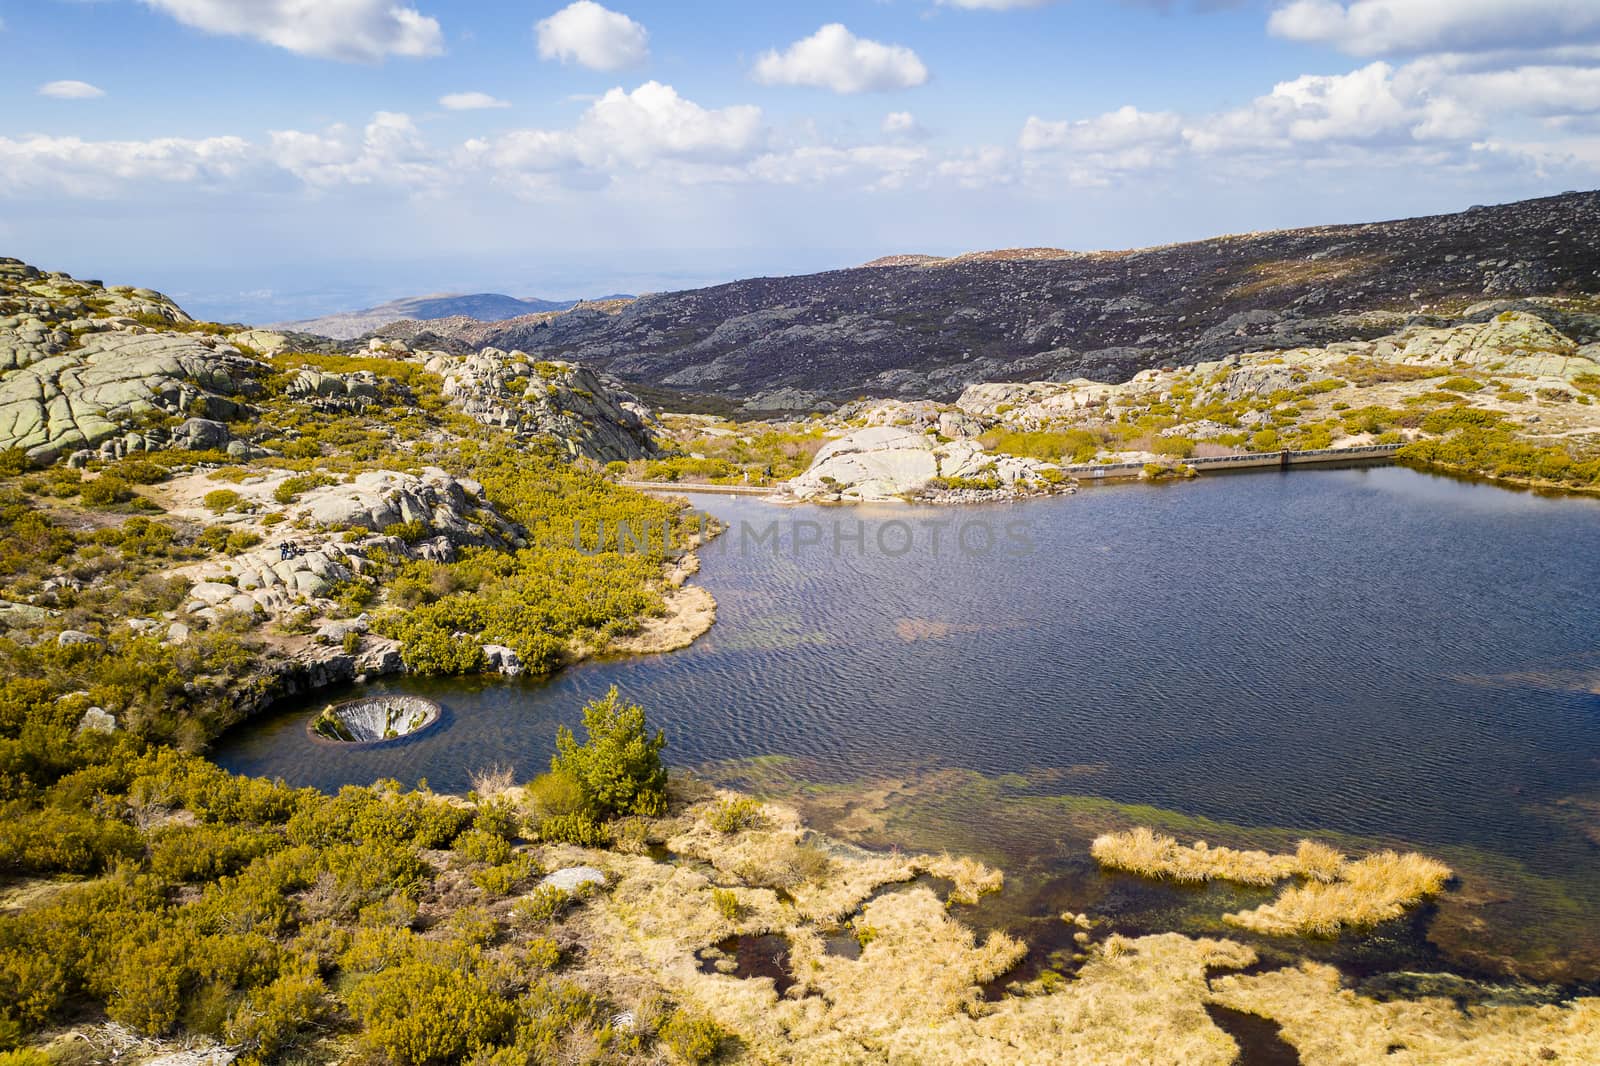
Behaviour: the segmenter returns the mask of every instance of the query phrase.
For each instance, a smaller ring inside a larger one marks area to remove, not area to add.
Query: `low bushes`
[[[1504,429],[1468,427],[1443,438],[1418,441],[1404,447],[1398,453],[1399,460],[1434,465],[1495,477],[1546,482],[1584,488],[1600,487],[1600,457],[1580,459],[1561,446],[1537,444],[1518,440]]]
[[[1053,462],[1084,463],[1093,459],[1104,443],[1100,436],[1087,430],[1073,429],[1058,431],[1025,431],[1001,429],[990,431],[979,439],[989,450]]]
[[[719,801],[707,815],[707,823],[715,830],[722,833],[732,833],[751,828],[760,828],[766,821],[761,803],[751,797],[738,797]]]

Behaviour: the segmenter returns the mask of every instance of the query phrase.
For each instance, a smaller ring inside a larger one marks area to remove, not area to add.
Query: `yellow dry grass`
[[[1100,864],[1151,878],[1196,883],[1218,879],[1253,885],[1272,885],[1301,871],[1296,856],[1273,855],[1259,850],[1242,851],[1224,847],[1210,847],[1203,840],[1186,847],[1171,837],[1156,833],[1144,826],[1124,832],[1103,834],[1091,843],[1091,854]]]
[[[1581,998],[1566,1005],[1465,1007],[1445,998],[1375,1001],[1342,987],[1338,970],[1323,964],[1308,963],[1255,976],[1228,975],[1213,981],[1214,999],[1221,1004],[1278,1021],[1283,1038],[1297,1048],[1303,1066],[1480,1066],[1547,1063],[1590,1064],[1600,1062],[1600,998]]]
[[[1448,866],[1417,854],[1386,851],[1340,865],[1336,880],[1312,880],[1285,888],[1275,900],[1252,910],[1225,915],[1224,921],[1258,932],[1279,935],[1337,936],[1346,929],[1366,928],[1400,916],[1407,907],[1439,892],[1453,873]]]
[[[739,1035],[742,1062],[828,1064],[1052,1064],[1062,1062],[1115,1066],[1165,1062],[1218,1066],[1234,1062],[1236,1047],[1204,1014],[1207,968],[1245,966],[1256,958],[1248,948],[1226,941],[1194,940],[1174,933],[1126,941],[1085,965],[1082,977],[1049,994],[984,1003],[979,986],[1009,970],[1027,950],[1024,944],[1000,932],[979,941],[927,886],[915,885],[883,893],[865,902],[853,924],[871,932],[858,960],[827,953],[821,928],[767,890],[736,889],[747,910],[732,924],[713,913],[706,875],[639,857],[583,853],[602,864],[614,881],[614,890],[589,902],[579,915],[584,967],[613,984],[650,985]],[[779,932],[789,940],[794,988],[779,998],[770,979],[701,972],[694,953],[732,932]],[[840,874],[856,859],[840,858],[834,870]]]
[[[1003,886],[1003,874],[967,857],[874,853],[824,840],[803,825],[797,812],[787,806],[763,803],[760,825],[734,834],[720,832],[706,819],[715,804],[703,804],[685,819],[684,828],[667,841],[673,852],[706,861],[727,878],[784,889],[791,894],[800,915],[809,920],[831,924],[852,913],[882,885],[911,881],[923,872],[953,881],[951,900],[967,904]],[[735,793],[718,792],[717,800],[737,798]]]
[[[925,884],[879,891],[923,871],[953,880],[959,893],[998,886],[999,873],[962,857],[879,856],[817,838],[785,806],[765,804],[762,827],[729,834],[715,831],[705,819],[721,795],[698,802],[676,817],[670,847],[691,861],[668,865],[640,856],[558,846],[540,852],[544,866],[590,863],[606,871],[611,887],[578,908],[567,929],[585,948],[570,964],[624,1003],[662,995],[725,1026],[740,1039],[730,1062],[823,1064],[1032,1064],[1229,1066],[1240,1054],[1232,1038],[1210,1021],[1205,1005],[1214,1002],[1276,1020],[1308,1065],[1600,1062],[1600,999],[1580,1000],[1568,1006],[1458,1009],[1447,999],[1381,1003],[1342,989],[1336,970],[1312,964],[1251,977],[1214,975],[1254,964],[1256,952],[1236,942],[1165,933],[1133,939],[1115,936],[1088,948],[1089,957],[1074,978],[1031,985],[1032,993],[986,1003],[979,989],[1018,962],[1026,946],[1002,933],[978,940]],[[1228,870],[1290,869],[1304,890],[1354,888],[1367,900],[1402,885],[1435,889],[1449,871],[1418,856],[1383,854],[1352,861],[1325,846],[1306,844],[1293,855],[1219,862]],[[703,971],[696,953],[734,934],[778,933],[788,940],[794,987],[780,998],[771,980]],[[788,895],[740,881],[739,869],[763,869],[794,846],[819,849],[829,858],[817,877]],[[849,913],[864,945],[858,959],[827,952],[829,922]],[[741,903],[734,919],[718,913],[711,892],[724,885]],[[1170,849],[1140,838],[1144,850],[1170,855]]]
[[[1202,841],[1189,846],[1140,826],[1130,831],[1104,834],[1093,841],[1090,851],[1101,865],[1153,878],[1193,884],[1216,879],[1257,886],[1271,885],[1295,876],[1304,881],[1284,888],[1275,900],[1252,910],[1225,915],[1224,921],[1257,932],[1276,935],[1336,936],[1346,929],[1366,928],[1401,915],[1406,908],[1440,891],[1453,873],[1446,865],[1415,853],[1382,852],[1352,861],[1332,847],[1308,840],[1300,841],[1293,856],[1209,846]]]

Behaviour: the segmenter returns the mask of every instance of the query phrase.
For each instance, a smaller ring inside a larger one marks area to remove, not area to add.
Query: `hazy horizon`
[[[1423,0],[914,0],[755,7],[720,0],[448,5],[439,0],[324,0],[314,11],[225,0],[43,0],[25,5],[0,0],[0,252],[57,270],[162,288],[202,317],[264,322],[307,317],[434,291],[490,291],[552,299],[694,287],[738,278],[842,268],[886,254],[1050,245],[1076,249],[1141,247],[1240,232],[1443,213],[1600,185],[1600,6],[1557,0],[1454,4]]]

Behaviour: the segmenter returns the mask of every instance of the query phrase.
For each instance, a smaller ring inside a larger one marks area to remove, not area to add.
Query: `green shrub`
[[[337,484],[337,480],[329,475],[318,473],[293,476],[282,481],[273,489],[273,498],[278,504],[289,505],[296,501],[301,493],[320,487]]]
[[[742,914],[743,908],[736,894],[731,889],[721,888],[715,888],[712,892],[712,902],[715,909],[723,918],[731,922],[737,921]]]
[[[470,876],[474,884],[490,897],[502,897],[510,894],[530,878],[542,872],[537,862],[528,854],[512,856],[508,861],[473,871]]]
[[[0,1066],[56,1066],[56,1061],[44,1052],[31,1048],[19,1048],[0,1053]],[[0,1019],[0,1025],[5,1024]]]
[[[712,1020],[677,1009],[669,1016],[659,1031],[660,1040],[678,1057],[688,1063],[701,1064],[714,1061],[729,1036],[728,1032]]]
[[[510,1031],[515,1015],[513,1004],[480,977],[452,966],[416,958],[361,980],[347,997],[351,1013],[361,1025],[361,1042],[403,1066],[417,1066],[458,1061],[493,1047]]]
[[[113,991],[105,1007],[111,1019],[146,1035],[162,1036],[175,1026],[181,1005],[182,966],[182,949],[174,939],[163,937],[153,942],[128,944],[117,957],[108,982]]]
[[[610,838],[607,828],[585,813],[573,813],[544,819],[538,825],[538,838],[548,843],[567,843],[585,847],[602,848],[609,844]]]
[[[760,827],[766,822],[762,806],[759,802],[749,797],[720,800],[707,815],[707,822],[715,830],[722,833],[733,833],[741,830]]]
[[[581,789],[587,809],[600,818],[633,813],[656,817],[666,812],[666,773],[659,756],[666,742],[660,730],[650,735],[643,708],[623,701],[614,685],[605,697],[590,702],[582,709],[586,739],[581,745],[564,725],[558,729],[552,772],[569,774]]]
[[[512,918],[518,924],[525,927],[543,926],[558,918],[572,902],[572,894],[552,885],[547,885],[536,888],[512,907]]]
[[[166,467],[145,459],[127,458],[106,468],[104,474],[118,477],[131,484],[146,485],[155,484],[166,480],[170,473]]]
[[[81,494],[81,499],[85,506],[95,507],[116,505],[132,499],[134,494],[128,483],[122,479],[110,474],[102,474],[98,477],[84,483]]]
[[[582,786],[571,773],[553,771],[542,774],[527,785],[524,791],[524,799],[533,821],[537,823],[549,818],[583,812],[586,806]]]
[[[302,964],[279,975],[268,983],[249,991],[227,1024],[224,1034],[230,1043],[245,1045],[254,1048],[249,1057],[254,1062],[270,1061],[303,1030],[317,1022],[326,1011],[326,988],[321,978],[310,965]]]
[[[402,659],[410,672],[423,676],[434,676],[473,673],[481,669],[485,662],[480,642],[470,637],[458,637],[441,629],[427,628],[412,631],[402,647]]]
[[[1468,428],[1481,429],[1492,428],[1501,424],[1505,417],[1498,412],[1479,408],[1463,406],[1455,406],[1431,412],[1422,420],[1422,428],[1427,432],[1435,434],[1444,434],[1457,429]]]
[[[495,866],[508,862],[512,854],[511,845],[504,837],[475,827],[457,837],[453,846],[454,850],[469,862],[477,862]]]
[[[238,871],[273,848],[276,836],[237,826],[198,825],[194,826],[172,826],[161,830],[153,836],[150,845],[150,869],[158,876],[170,881],[195,882],[214,881]]]
[[[206,493],[202,500],[203,505],[214,513],[221,514],[238,509],[245,502],[240,493],[229,489],[218,489]]]
[[[431,531],[429,524],[419,519],[414,519],[408,521],[391,524],[383,529],[383,535],[399,539],[409,544],[415,543],[427,537]]]
[[[1053,462],[1082,463],[1092,460],[1104,444],[1100,436],[1087,430],[1039,431],[1022,431],[999,429],[984,434],[979,440],[990,450]]]
[[[728,478],[738,474],[739,470],[734,464],[724,459],[680,456],[647,462],[643,479],[653,481],[677,481],[685,479],[705,479]]]
[[[1401,460],[1441,466],[1495,477],[1529,481],[1542,481],[1585,488],[1600,487],[1600,457],[1580,459],[1561,446],[1536,444],[1519,440],[1502,428],[1464,428],[1447,437],[1418,441],[1405,446],[1396,454]]]
[[[1156,454],[1180,458],[1188,458],[1193,456],[1196,446],[1195,442],[1189,438],[1177,436],[1161,436],[1156,439],[1152,449]]]
[[[47,808],[37,811],[0,815],[0,867],[32,872],[88,874],[104,870],[120,859],[132,859],[143,853],[143,843],[136,831],[128,825],[81,811]]]

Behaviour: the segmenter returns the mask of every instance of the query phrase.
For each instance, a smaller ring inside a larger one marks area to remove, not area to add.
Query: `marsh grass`
[[[1385,851],[1339,865],[1337,879],[1311,880],[1285,888],[1274,901],[1251,910],[1225,915],[1224,921],[1253,931],[1277,935],[1334,937],[1347,930],[1367,928],[1400,916],[1409,907],[1441,891],[1453,873],[1448,866],[1418,854]]]
[[[1293,855],[1210,847],[1203,840],[1187,847],[1172,838],[1140,826],[1130,831],[1104,834],[1093,841],[1090,852],[1101,865],[1151,878],[1194,884],[1219,879],[1263,888],[1296,877],[1300,881],[1285,887],[1273,901],[1253,909],[1224,915],[1223,921],[1264,934],[1334,937],[1347,930],[1364,929],[1399,916],[1409,907],[1441,891],[1453,874],[1449,866],[1416,853],[1398,853],[1388,849],[1353,861],[1332,847],[1309,840],[1300,841]]]
[[[1258,850],[1242,851],[1224,847],[1212,847],[1201,841],[1186,847],[1172,837],[1156,833],[1144,826],[1126,832],[1102,834],[1091,843],[1091,854],[1102,865],[1150,878],[1193,884],[1219,879],[1247,885],[1267,887],[1301,871],[1296,856],[1274,855]]]
[[[1463,1005],[1442,996],[1375,1000],[1345,989],[1338,969],[1328,965],[1309,962],[1253,976],[1226,975],[1212,982],[1215,1002],[1266,1017],[1281,1024],[1281,1036],[1296,1048],[1304,1066],[1477,1066],[1484,1064],[1591,1063],[1600,1061],[1600,998],[1577,999],[1566,1005],[1518,1006]]]

